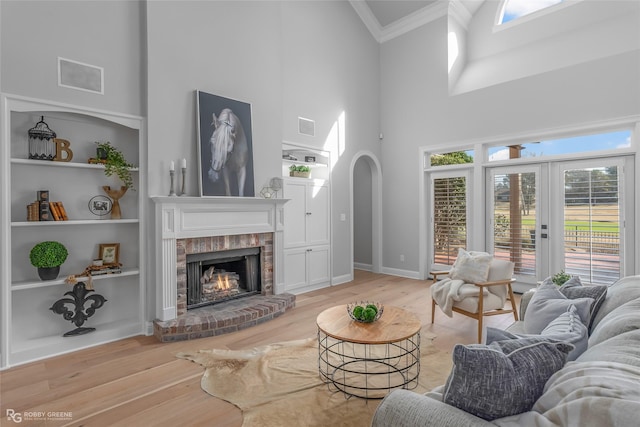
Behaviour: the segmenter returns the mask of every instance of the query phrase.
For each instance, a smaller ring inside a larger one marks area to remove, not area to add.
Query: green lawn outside
[[[579,231],[588,231],[590,230],[598,232],[602,232],[619,233],[619,224],[606,221],[591,221],[591,229],[588,221],[572,221],[565,224],[565,230],[570,231],[578,230]],[[535,220],[532,218],[523,218],[522,220],[523,228],[534,228]]]

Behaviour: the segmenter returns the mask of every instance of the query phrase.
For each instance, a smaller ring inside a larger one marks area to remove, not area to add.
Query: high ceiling
[[[354,9],[377,41],[384,42],[405,33],[437,18],[447,15],[453,9],[455,15],[469,20],[485,0],[349,0]]]
[[[382,28],[412,13],[429,6],[438,0],[365,0],[365,2]]]

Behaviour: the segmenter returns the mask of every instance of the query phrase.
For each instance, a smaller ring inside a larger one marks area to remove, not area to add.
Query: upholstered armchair
[[[518,321],[518,316],[512,288],[514,266],[513,262],[495,258],[486,252],[470,252],[460,249],[458,256],[450,271],[435,271],[429,272],[435,280],[430,289],[432,298],[432,305],[431,322],[434,324],[436,305],[448,316],[453,318],[453,312],[473,318],[478,321],[478,342],[482,342],[483,322],[484,316],[489,316],[513,313],[514,319]],[[507,299],[511,303],[505,308]]]

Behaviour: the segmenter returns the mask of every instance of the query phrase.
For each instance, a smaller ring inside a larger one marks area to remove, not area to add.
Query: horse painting
[[[244,196],[245,183],[247,176],[247,165],[249,157],[249,150],[246,136],[240,119],[228,108],[224,108],[217,118],[214,112],[212,116],[212,125],[214,129],[210,139],[211,161],[207,176],[211,182],[218,182],[222,176],[226,196],[236,195],[240,197]],[[232,184],[237,184],[237,192],[232,191]]]

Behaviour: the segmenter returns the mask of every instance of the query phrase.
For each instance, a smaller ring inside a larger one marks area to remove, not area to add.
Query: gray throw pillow
[[[442,401],[486,420],[492,420],[529,411],[537,399],[542,395],[545,383],[551,375],[564,366],[568,354],[573,348],[572,344],[553,342],[541,337],[497,341],[488,345],[476,344],[466,345],[457,344],[453,350],[453,367],[446,383]]]
[[[496,341],[539,336],[545,338],[573,344],[575,348],[568,355],[567,360],[572,361],[581,355],[588,347],[589,339],[587,328],[580,320],[574,305],[571,305],[567,312],[563,313],[556,318],[538,335],[515,334],[491,327],[487,327],[486,338],[486,345]]]
[[[588,328],[591,332],[591,325],[596,314],[606,298],[607,290],[607,286],[601,285],[592,285],[584,286],[578,276],[574,276],[558,288],[562,294],[569,299],[586,298],[593,298],[594,302],[590,308]]]
[[[588,326],[589,320],[589,311],[594,301],[593,298],[586,298],[568,299],[561,293],[555,284],[545,282],[539,286],[533,295],[527,307],[524,318],[524,329],[527,334],[540,334],[547,325],[561,314],[567,311],[570,305],[575,305],[578,314],[583,324]]]

